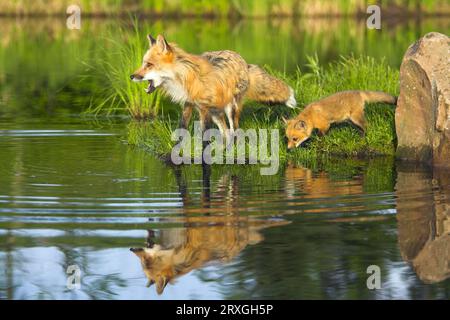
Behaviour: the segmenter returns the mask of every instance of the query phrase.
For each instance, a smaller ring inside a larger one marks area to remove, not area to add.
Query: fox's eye
[[[153,66],[152,64],[147,62],[145,65],[148,69],[149,68]]]
[[[298,139],[299,138],[295,137],[293,139],[294,142],[298,141]]]

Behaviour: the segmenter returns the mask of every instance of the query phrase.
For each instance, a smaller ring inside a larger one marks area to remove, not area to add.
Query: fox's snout
[[[138,81],[140,81],[144,78],[140,75],[136,74],[131,74],[130,77],[131,80]]]
[[[134,253],[139,252],[145,250],[142,248],[130,248],[130,252],[131,251]]]

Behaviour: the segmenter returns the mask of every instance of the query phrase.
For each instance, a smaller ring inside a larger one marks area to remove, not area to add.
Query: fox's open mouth
[[[149,83],[147,88],[144,90],[148,93],[146,94],[150,94],[156,90],[156,86],[155,88],[153,80],[148,80]]]

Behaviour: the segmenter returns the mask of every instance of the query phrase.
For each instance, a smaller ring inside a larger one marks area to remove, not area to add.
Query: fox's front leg
[[[324,126],[319,128],[318,129],[319,136],[325,136],[328,131],[330,127],[329,124],[328,126]]]
[[[183,108],[181,117],[180,119],[179,128],[187,129],[191,118],[192,117],[193,105],[189,103],[186,103]]]
[[[200,129],[202,134],[209,128],[210,123],[210,116],[208,111],[207,108],[203,108],[202,107],[198,108],[198,109],[200,125]]]
[[[203,135],[205,131],[209,128],[209,124],[210,116],[208,111],[207,108],[201,107],[197,107],[197,108],[199,115],[200,126],[201,136],[203,139]],[[208,144],[208,142],[202,139],[202,151],[203,149],[204,151]]]

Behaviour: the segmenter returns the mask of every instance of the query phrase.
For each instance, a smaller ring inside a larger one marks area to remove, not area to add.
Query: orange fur
[[[364,114],[365,102],[380,102],[392,104],[396,104],[396,98],[383,92],[371,91],[342,91],[310,104],[295,118],[290,120],[286,120],[286,135],[288,139],[288,148],[290,149],[299,146],[310,137],[314,129],[318,129],[320,134],[326,134],[329,129],[331,124],[349,120],[360,128],[364,133],[366,129],[366,120]]]
[[[199,111],[204,110],[219,127],[223,131],[228,129],[223,127],[224,119],[224,113],[228,110],[227,115],[231,127],[238,128],[239,118],[243,105],[243,99],[247,98],[263,102],[276,102],[285,103],[291,106],[295,105],[295,100],[292,89],[282,81],[268,74],[260,68],[254,65],[248,65],[242,57],[235,52],[229,50],[206,52],[200,55],[189,54],[173,43],[168,43],[163,36],[159,35],[156,40],[149,36],[150,47],[144,56],[142,66],[133,73],[132,79],[136,81],[151,80],[149,88],[154,85],[161,87],[164,93],[180,104],[185,108],[195,108]],[[186,127],[190,119],[191,111],[183,112],[181,126]],[[250,94],[246,93],[250,87]]]

